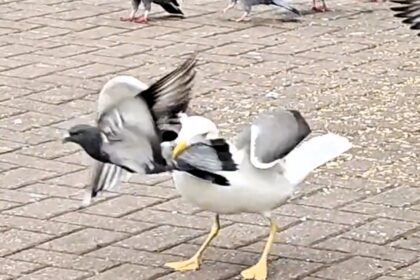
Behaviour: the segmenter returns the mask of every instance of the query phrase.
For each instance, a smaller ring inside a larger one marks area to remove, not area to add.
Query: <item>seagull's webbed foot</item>
[[[206,248],[208,247],[211,242],[217,235],[220,229],[219,217],[220,216],[216,215],[213,225],[209,234],[207,238],[197,252],[190,259],[183,261],[166,263],[165,266],[173,269],[177,271],[188,271],[197,270],[199,269],[202,262],[202,256]]]
[[[165,266],[173,269],[173,270],[182,272],[185,271],[192,271],[200,269],[201,261],[197,256],[194,256],[188,260],[184,261],[166,263]]]
[[[267,262],[261,261],[259,262],[253,266],[241,272],[241,276],[245,279],[264,280],[268,279],[267,278],[268,273],[267,268]]]
[[[277,228],[274,222],[270,220],[270,234],[267,241],[266,245],[262,254],[259,261],[253,266],[241,272],[241,276],[245,279],[252,280],[250,279],[257,280],[265,280],[267,279],[268,271],[268,267],[267,269],[268,263],[268,256],[274,241],[275,235],[277,231]]]

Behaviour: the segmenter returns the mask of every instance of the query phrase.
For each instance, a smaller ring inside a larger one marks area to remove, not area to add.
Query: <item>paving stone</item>
[[[409,263],[415,259],[417,252],[410,251],[410,248],[406,248],[409,250],[400,249],[393,248],[389,246],[381,246],[353,240],[346,239],[341,237],[329,239],[316,245],[316,247],[322,249],[326,249],[351,253],[362,256],[377,258],[384,260],[396,262]]]
[[[171,225],[181,227],[186,227],[196,229],[206,230],[206,231],[210,229],[212,221],[212,219],[207,217],[194,216],[181,214],[182,213],[160,211],[149,209],[145,209],[133,213],[124,217],[127,219],[158,224],[165,225]]]
[[[278,233],[278,240],[296,245],[308,245],[321,240],[330,236],[339,234],[342,231],[347,229],[347,227],[342,225],[321,222],[313,221],[309,221],[309,220],[285,230]]]
[[[19,207],[15,208],[11,210],[4,211],[5,214],[21,216],[43,219],[52,218],[50,217],[56,216],[62,213],[78,209],[80,205],[78,201],[60,198],[50,198],[37,202],[36,202]]]
[[[22,114],[5,119],[0,120],[0,127],[8,128],[14,131],[23,131],[38,127],[44,126],[50,124],[59,120],[59,118],[50,115],[42,114],[34,112],[28,112]]]
[[[183,273],[172,273],[168,275],[159,278],[159,279],[170,280],[192,279],[215,280],[220,280],[228,278],[239,274],[243,267],[231,264],[220,263],[220,262],[207,264],[201,268],[197,271],[191,271]]]
[[[69,173],[81,169],[81,167],[76,165],[67,164],[53,160],[46,160],[36,157],[21,154],[13,153],[8,153],[0,157],[0,161],[11,163],[31,168],[37,167],[35,168],[39,169],[53,172],[62,173]],[[27,153],[27,150],[20,152]]]
[[[375,275],[391,270],[395,267],[395,263],[384,261],[377,260],[369,258],[356,256],[348,260],[346,260],[331,267],[322,270],[313,274],[316,276],[319,276],[328,279],[334,279],[339,272],[342,278],[343,279],[366,279]]]
[[[116,262],[111,261],[93,257],[81,256],[70,254],[58,252],[44,250],[32,248],[33,249],[28,249],[10,256],[9,258],[15,260],[22,260],[20,261],[14,261],[19,265],[27,265],[23,267],[29,267],[34,266],[39,267],[43,265],[47,265],[55,267],[67,268],[71,269],[88,271],[96,273],[107,269],[116,265]]]
[[[343,235],[345,237],[357,240],[369,242],[379,244],[383,244],[395,239],[406,232],[417,227],[417,225],[413,223],[409,223],[405,222],[385,219],[380,218],[371,222],[354,229]]]
[[[217,248],[210,246],[205,251],[203,259],[204,265],[206,265],[215,261],[233,264],[242,265],[253,265],[256,259],[257,259],[261,252],[252,253],[233,249],[229,249]],[[164,251],[164,253],[172,255],[172,261],[176,261],[181,260],[188,259],[195,254],[201,245],[191,244],[185,244],[185,243],[178,246]],[[274,257],[270,256],[270,259],[277,258],[277,256]]]
[[[401,207],[406,206],[411,203],[419,200],[420,194],[420,189],[416,188],[399,187],[401,188],[392,189],[388,191],[367,199],[365,201],[377,204],[382,204],[397,207]]]
[[[38,247],[47,250],[53,250],[62,252],[73,253],[84,253],[113,242],[117,241],[127,236],[124,234],[105,230],[97,229],[87,228],[82,230],[60,238],[51,241],[43,244]]]
[[[43,233],[53,235],[60,235],[64,234],[69,233],[79,228],[78,226],[56,222],[51,221],[41,220],[31,218],[14,216],[6,215],[0,215],[0,224],[18,229],[30,231]]]
[[[417,262],[420,219],[419,176],[415,165],[419,141],[417,103],[420,81],[416,75],[419,67],[419,49],[415,33],[395,18],[387,5],[380,3],[355,3],[345,0],[330,4],[333,10],[322,14],[308,12],[311,3],[296,3],[304,15],[296,22],[269,6],[253,9],[251,21],[244,23],[231,22],[227,18],[239,16],[241,12],[235,9],[225,16],[217,15],[221,8],[220,3],[198,0],[183,4],[185,19],[169,18],[161,8],[155,5],[148,25],[120,22],[118,17],[129,14],[129,4],[122,0],[96,0],[88,2],[62,0],[26,1],[2,0],[0,16],[0,240],[12,240],[1,245],[0,279],[180,279],[240,279],[240,271],[258,260],[268,233],[266,222],[255,215],[222,216],[222,231],[205,255],[202,269],[196,272],[176,273],[162,267],[165,262],[191,256],[207,234],[214,214],[199,209],[183,200],[174,188],[169,174],[146,176],[136,175],[117,189],[100,195],[91,206],[78,210],[90,178],[91,160],[77,145],[61,145],[62,132],[75,124],[94,122],[97,94],[107,80],[117,75],[132,75],[148,83],[155,81],[178,65],[192,52],[200,51],[191,109],[215,120],[224,135],[231,137],[260,112],[281,108],[296,109],[303,113],[315,134],[330,131],[351,138],[354,147],[342,157],[313,173],[292,200],[272,212],[280,228],[270,258],[269,279],[336,280],[346,279],[369,280],[417,280],[420,270]]]
[[[143,265],[150,266],[158,267],[162,267],[164,263],[168,262],[173,260],[173,256],[167,255],[160,253],[153,253],[145,251],[142,251],[120,247],[111,246],[107,246],[107,247],[96,250],[85,255],[88,256],[102,258],[119,262],[126,262]]]
[[[347,256],[347,254],[342,252],[337,252],[338,249],[334,251],[321,250],[317,248],[313,248],[279,243],[274,243],[270,254],[275,256],[279,256],[283,258],[314,262],[321,263],[330,263],[335,262]],[[265,246],[266,241],[264,240],[239,249],[248,252],[254,252],[260,254]]]
[[[219,236],[211,243],[215,246],[230,249],[235,249],[239,247],[244,246],[262,239],[266,236],[268,236],[269,228],[268,226],[264,227],[245,224],[234,223],[236,224],[228,226],[220,231]],[[195,240],[194,239],[194,243],[199,245],[203,243],[206,237],[204,236]]]
[[[87,279],[92,280],[96,280],[100,279],[107,280],[118,280],[139,279],[150,279],[161,275],[165,273],[165,269],[156,268],[152,268],[144,266],[141,266],[133,264],[125,264],[108,270],[100,275],[95,276]]]
[[[357,224],[369,218],[369,216],[361,214],[342,212],[344,211],[337,211],[323,208],[292,204],[286,204],[275,210],[276,214],[278,213],[282,215],[288,215],[296,217],[300,219],[306,219],[317,220],[327,222],[332,222],[340,224],[351,225]],[[278,220],[282,220],[283,216],[276,216]]]
[[[419,275],[420,262],[417,262],[400,270],[389,273],[394,276],[400,277],[404,279],[408,279],[412,278],[413,279],[417,279],[420,274]]]
[[[0,180],[2,183],[2,188],[7,188],[12,189],[16,188],[32,183],[34,183],[47,178],[52,177],[55,173],[30,168],[23,167],[15,169],[1,173],[0,174]]]
[[[126,248],[132,248],[136,249],[156,252],[161,251],[168,248],[180,243],[190,240],[204,233],[203,231],[176,227],[163,225],[152,229],[116,243],[116,245]]]
[[[89,274],[88,273],[76,270],[64,269],[60,268],[49,267],[42,269],[28,275],[26,275],[22,277],[19,277],[23,280],[34,279],[34,280],[49,279],[56,277],[60,279],[67,280],[75,280],[79,279],[84,276],[88,276]]]
[[[44,266],[39,264],[23,261],[17,261],[6,258],[0,258],[0,273],[2,274],[6,274],[10,275],[19,276],[22,274],[28,273],[43,267]]]
[[[5,255],[36,245],[52,237],[51,235],[44,234],[31,232],[22,230],[11,229],[0,233],[1,240],[7,240],[7,242],[0,244],[0,255],[4,256]]]
[[[82,226],[92,227],[110,230],[121,232],[134,233],[141,232],[146,230],[155,226],[154,224],[135,221],[118,219],[114,218],[88,214],[84,213],[76,212],[67,213],[54,218],[53,220]]]
[[[116,217],[122,216],[134,211],[142,209],[157,203],[161,200],[155,198],[143,197],[138,197],[125,195],[110,199],[104,202],[97,204],[83,210],[88,213]]]

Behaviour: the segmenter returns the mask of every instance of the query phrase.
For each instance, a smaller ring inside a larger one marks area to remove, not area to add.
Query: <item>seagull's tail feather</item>
[[[297,184],[304,180],[309,173],[318,167],[334,159],[350,149],[352,145],[347,138],[331,133],[330,133],[312,138],[304,142],[293,150],[286,156],[284,165],[285,175],[290,182]]]
[[[130,173],[118,166],[112,164],[97,162],[94,167],[92,179],[90,184],[86,190],[85,196],[83,200],[83,205],[85,206],[89,205],[92,199],[97,196],[100,192],[104,191],[108,191],[113,189],[117,186],[123,181],[127,181],[131,175]]]
[[[295,14],[299,16],[301,15],[300,11],[290,5],[290,4],[283,0],[272,0],[272,2],[274,5],[282,7]]]

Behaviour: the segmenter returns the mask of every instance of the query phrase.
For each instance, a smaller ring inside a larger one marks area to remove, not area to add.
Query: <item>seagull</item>
[[[99,94],[98,105],[97,127],[83,124],[74,126],[69,129],[69,135],[63,139],[63,142],[72,142],[81,146],[89,156],[99,162],[95,165],[89,192],[84,200],[84,204],[88,204],[91,198],[96,196],[99,191],[112,189],[123,180],[128,180],[127,173],[153,174],[166,171],[168,167],[162,155],[160,145],[162,141],[172,140],[177,137],[176,128],[180,128],[178,114],[185,111],[189,104],[193,80],[195,76],[195,69],[196,59],[194,55],[173,71],[148,87],[140,81],[130,76],[120,76],[113,79],[104,86]]]
[[[166,264],[164,265],[177,271],[196,270],[200,268],[204,251],[218,234],[220,229],[219,214],[260,213],[270,222],[270,234],[259,261],[253,266],[241,272],[243,279],[266,280],[268,272],[267,259],[278,228],[272,219],[271,212],[287,200],[295,191],[300,183],[316,168],[339,156],[351,148],[351,144],[347,138],[331,133],[306,139],[311,132],[310,127],[299,111],[293,110],[279,110],[274,112],[262,114],[249,126],[240,133],[234,143],[220,137],[217,126],[210,120],[201,116],[191,116],[183,115],[180,120],[182,125],[177,138],[172,142],[161,143],[166,158],[172,150],[172,163],[175,167],[172,172],[175,187],[184,199],[204,210],[215,213],[214,221],[207,239],[190,259]]]
[[[399,18],[403,18],[405,19],[401,22],[403,23],[411,25],[410,29],[416,30],[420,30],[420,0],[391,0],[391,2],[396,3],[401,5],[397,7],[391,7],[391,10],[397,12],[394,16]],[[420,32],[419,31],[418,36],[420,36]]]
[[[250,13],[252,9],[252,6],[261,5],[275,5],[281,7],[282,7],[293,13],[300,16],[300,12],[295,8],[291,6],[286,2],[283,0],[240,0],[241,3],[243,7],[244,11],[243,15],[239,18],[234,21],[240,22],[245,20],[246,18]],[[229,4],[225,9],[224,7],[223,13],[225,13],[236,5],[238,0],[231,0]]]
[[[159,5],[166,11],[171,14],[175,15],[179,15],[183,16],[184,15],[177,0],[131,0],[132,8],[132,10],[129,17],[121,17],[120,20],[123,21],[129,21],[139,23],[147,23],[148,21],[148,14],[150,13],[151,9],[151,4],[154,3]],[[135,17],[136,11],[137,12],[141,2],[143,2],[145,9],[144,15],[139,17]]]

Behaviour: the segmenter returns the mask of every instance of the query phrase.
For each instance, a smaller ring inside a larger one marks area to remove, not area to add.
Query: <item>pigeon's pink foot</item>
[[[133,22],[138,23],[148,23],[148,19],[146,17],[142,16],[140,17],[135,19]]]
[[[318,12],[326,12],[330,11],[330,9],[326,7],[319,7],[313,6],[312,9],[313,11]]]
[[[135,19],[132,17],[120,17],[120,21],[124,21],[124,22],[128,21],[132,21]]]

